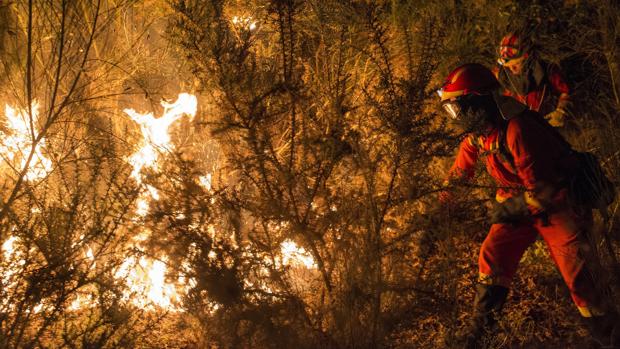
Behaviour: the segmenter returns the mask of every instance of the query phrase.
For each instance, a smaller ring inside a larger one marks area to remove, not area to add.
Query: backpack
[[[607,208],[615,199],[616,194],[614,185],[606,175],[597,157],[593,154],[589,152],[579,152],[573,150],[574,155],[577,157],[579,166],[569,178],[568,186],[569,198],[574,205],[581,207],[585,207],[603,209]]]
[[[567,156],[574,156],[577,161],[577,166],[568,170],[568,176],[564,183],[568,190],[568,199],[572,206],[593,209],[605,210],[615,200],[616,194],[615,187],[613,183],[606,175],[597,157],[593,154],[589,152],[582,152],[574,150],[570,145],[559,133],[556,129],[551,126],[544,120],[536,116],[532,116],[547,128],[566,148],[567,152]],[[507,122],[506,127],[500,131],[499,151],[508,161],[516,173],[516,167],[514,163],[514,158],[507,147],[506,140],[506,134]]]

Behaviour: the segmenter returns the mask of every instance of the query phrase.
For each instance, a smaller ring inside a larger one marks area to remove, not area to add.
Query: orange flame
[[[142,132],[143,140],[143,146],[129,158],[129,162],[133,167],[132,176],[141,184],[141,176],[140,171],[145,167],[149,167],[156,170],[160,151],[167,151],[173,148],[170,137],[169,129],[172,124],[186,114],[193,118],[197,110],[197,100],[195,96],[182,92],[174,103],[168,103],[162,100],[161,104],[164,108],[164,112],[161,117],[155,118],[152,113],[141,114],[132,109],[124,109],[124,112],[130,116],[132,120],[139,124]]]
[[[281,245],[282,263],[286,266],[302,266],[308,269],[312,269],[316,268],[316,264],[312,255],[308,252],[302,247],[297,246],[297,244],[290,240],[285,240]]]
[[[172,150],[174,146],[171,142],[169,128],[184,115],[188,115],[193,119],[197,110],[197,99],[193,94],[181,93],[176,101],[171,104],[162,100],[161,104],[164,108],[163,115],[156,119],[152,113],[141,114],[132,109],[125,109],[124,112],[139,125],[142,133],[143,141],[141,148],[129,157],[128,161],[133,167],[131,176],[140,184],[142,184],[142,168],[157,170],[160,153]],[[124,296],[136,305],[143,307],[154,305],[172,310],[177,310],[175,304],[180,299],[177,289],[182,288],[182,280],[174,284],[165,281],[166,269],[165,261],[155,260],[145,257],[138,259],[131,257],[126,260],[116,273],[118,277],[126,278],[128,290]],[[146,185],[136,203],[137,207],[136,212],[137,216],[144,216],[148,213],[150,200],[159,200],[159,194],[156,188]],[[149,233],[145,231],[136,239],[135,244],[139,245],[141,239],[145,239]]]
[[[7,104],[5,108],[6,124],[10,134],[5,134],[0,131],[0,150],[6,157],[11,167],[25,168],[30,152],[34,152],[33,157],[25,176],[26,180],[34,181],[45,177],[52,171],[52,162],[48,158],[44,156],[42,150],[45,145],[45,140],[41,139],[33,149],[34,140],[38,137],[37,132],[32,126],[37,125],[39,104],[34,101],[31,107],[32,114],[23,109],[17,109]]]
[[[254,19],[250,16],[233,16],[231,21],[235,26],[245,30],[254,31],[257,27],[257,22],[253,20]]]

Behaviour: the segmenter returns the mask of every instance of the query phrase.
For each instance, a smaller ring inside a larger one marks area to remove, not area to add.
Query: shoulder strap
[[[507,129],[509,121],[500,129],[498,136],[499,140],[498,144],[499,154],[507,161],[510,166],[512,171],[516,174],[517,172],[516,166],[514,161],[514,157],[508,147],[506,141],[506,137]]]

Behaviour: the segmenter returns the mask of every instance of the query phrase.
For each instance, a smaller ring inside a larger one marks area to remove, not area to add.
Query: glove
[[[551,126],[556,127],[563,127],[564,125],[564,121],[566,112],[562,108],[558,108],[546,115],[545,114],[545,118]]]
[[[490,219],[492,224],[516,224],[532,217],[528,209],[524,196],[520,195],[518,196],[511,197],[500,203],[496,203],[492,208],[490,212]]]

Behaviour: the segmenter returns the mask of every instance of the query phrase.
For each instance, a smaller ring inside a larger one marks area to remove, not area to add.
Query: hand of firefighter
[[[528,209],[524,196],[518,195],[507,199],[500,203],[495,203],[490,212],[490,219],[492,224],[516,224],[532,216],[531,215]]]
[[[564,125],[565,117],[566,113],[564,109],[560,108],[558,108],[546,115],[545,114],[545,118],[551,126],[556,127],[563,127]]]

